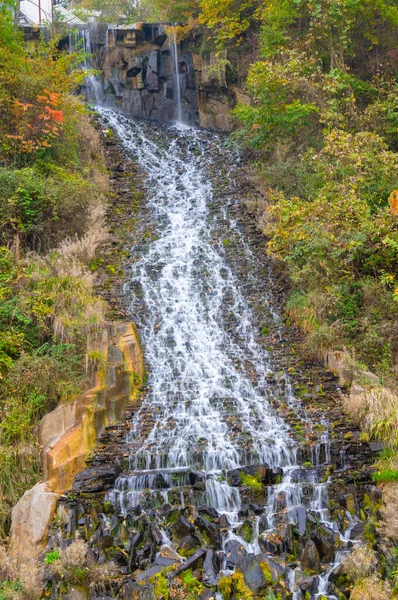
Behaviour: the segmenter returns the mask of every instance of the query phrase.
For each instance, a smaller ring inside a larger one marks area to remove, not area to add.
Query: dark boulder
[[[115,464],[116,465],[100,465],[93,467],[89,467],[76,475],[72,487],[72,491],[75,493],[85,492],[86,493],[101,492],[106,491],[114,487],[114,484],[121,470],[119,466]]]
[[[320,565],[320,558],[319,553],[315,544],[312,540],[308,540],[302,552],[301,557],[302,568],[308,571],[319,571]]]
[[[197,512],[200,514],[204,514],[213,519],[217,519],[218,517],[218,512],[213,508],[209,506],[205,505],[197,507]]]
[[[248,554],[237,567],[237,572],[243,573],[244,579],[246,584],[253,593],[257,595],[264,591],[267,587],[268,583],[264,573],[258,561],[256,556],[253,554]]]
[[[199,561],[204,560],[207,551],[201,548],[196,550],[192,556],[179,566],[173,574],[173,576],[177,576],[184,571],[190,569],[195,570],[198,565]]]
[[[220,545],[220,536],[218,527],[215,524],[208,521],[202,517],[198,517],[195,521],[195,525],[208,539],[210,543],[213,547]]]
[[[218,582],[217,571],[217,560],[215,559],[215,555],[213,550],[208,550],[205,558],[203,566],[203,570],[202,581],[204,585],[209,587],[216,586]]]
[[[227,565],[228,568],[233,568],[240,564],[243,561],[247,554],[247,552],[243,545],[237,540],[231,540],[226,543],[225,549]]]
[[[173,530],[176,536],[180,538],[183,538],[187,536],[194,531],[194,527],[193,526],[184,516],[180,516],[176,521],[173,526]]]
[[[124,600],[156,600],[156,597],[153,585],[149,584],[145,585],[141,585],[130,580],[128,580],[123,582],[122,586],[121,597]]]
[[[178,547],[178,551],[184,555],[191,553],[193,550],[197,549],[200,545],[200,543],[198,539],[195,535],[189,535],[184,537]]]

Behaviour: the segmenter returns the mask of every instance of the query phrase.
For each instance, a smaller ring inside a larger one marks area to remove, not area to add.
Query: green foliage
[[[239,104],[233,112],[241,124],[234,136],[253,150],[266,192],[265,212],[261,222],[267,222],[268,252],[286,265],[293,287],[287,306],[288,318],[307,332],[307,349],[316,355],[332,347],[352,347],[360,359],[386,379],[391,379],[398,356],[397,330],[398,270],[398,239],[397,202],[394,190],[398,188],[397,150],[398,146],[398,92],[396,78],[396,64],[389,58],[395,46],[394,29],[398,21],[398,9],[394,0],[383,0],[359,2],[350,0],[270,0],[254,10],[253,17],[261,22],[261,58],[253,63],[248,72],[247,86],[253,100],[250,104]],[[231,10],[231,20],[245,4],[218,3],[208,0],[207,12],[214,16],[221,10]]]
[[[85,357],[87,338],[104,324],[104,305],[93,293],[93,278],[87,267],[101,238],[102,205],[107,184],[98,137],[81,102],[73,94],[85,74],[77,68],[83,57],[83,51],[71,54],[59,51],[57,38],[48,43],[41,41],[34,50],[24,43],[22,34],[14,28],[10,11],[0,7],[0,380],[0,537],[7,537],[10,521],[10,511],[24,491],[34,485],[40,477],[40,457],[36,436],[38,421],[62,399],[67,400],[82,390],[87,382],[86,365],[99,361]]]
[[[52,551],[45,554],[44,559],[44,563],[47,565],[53,564],[55,561],[59,560],[60,556],[60,553],[56,550]]]
[[[390,469],[384,469],[372,474],[372,479],[378,483],[388,483],[397,482],[398,480],[398,470]]]

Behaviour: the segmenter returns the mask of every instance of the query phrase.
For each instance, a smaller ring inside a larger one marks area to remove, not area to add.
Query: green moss
[[[302,467],[305,469],[312,469],[313,467],[312,463],[308,461],[304,463],[303,463]]]
[[[198,597],[201,592],[203,588],[202,584],[193,576],[191,569],[185,571],[181,574],[181,578],[185,586],[189,593],[188,599],[190,600]]]
[[[254,595],[253,593],[246,584],[244,580],[244,577],[242,573],[234,573],[232,576],[233,588],[235,593],[235,597],[241,600],[254,600]]]
[[[219,580],[218,587],[218,588],[223,598],[223,600],[230,600],[232,592],[233,586],[232,582],[232,578],[228,576],[224,576]]]
[[[273,579],[272,580],[272,576],[270,568],[268,563],[266,562],[260,562],[260,566],[265,578],[267,582],[267,584],[271,584]]]
[[[245,542],[249,543],[252,541],[253,535],[253,530],[249,522],[245,521],[239,528],[237,533],[245,540]]]
[[[247,474],[241,473],[240,476],[241,481],[243,485],[249,488],[254,491],[259,492],[261,492],[263,488],[263,485],[259,479],[259,476],[254,476]]]
[[[169,598],[169,594],[168,583],[163,570],[161,572],[153,576],[148,581],[154,585],[154,589],[155,595],[157,599],[168,600]]]

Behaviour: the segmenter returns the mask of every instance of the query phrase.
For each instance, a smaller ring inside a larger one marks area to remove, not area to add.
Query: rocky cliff
[[[228,131],[233,130],[233,121],[230,112],[238,100],[248,103],[249,99],[228,75],[228,60],[226,52],[221,56],[203,49],[203,41],[201,32],[193,33],[186,39],[176,44],[173,28],[161,24],[141,23],[125,26],[111,26],[104,23],[91,23],[79,32],[87,50],[92,53],[92,66],[102,74],[87,79],[87,93],[91,100],[117,107],[125,114],[150,120],[175,121],[178,115],[179,94],[181,98],[182,119],[184,123]],[[67,43],[71,44],[72,33]]]

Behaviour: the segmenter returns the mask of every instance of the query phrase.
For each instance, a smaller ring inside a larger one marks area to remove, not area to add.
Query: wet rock
[[[316,592],[318,587],[318,578],[314,576],[308,576],[308,574],[304,572],[297,568],[294,573],[294,591],[298,592],[302,592],[304,597],[306,593],[311,594]]]
[[[279,577],[285,573],[285,566],[279,562],[266,555],[257,555],[257,559],[262,567],[263,571],[268,582],[271,580],[276,581]]]
[[[69,512],[69,516],[67,525],[66,532],[69,537],[73,537],[78,527],[78,513],[77,508],[70,508]]]
[[[176,563],[181,561],[178,559],[174,559],[168,558],[161,556],[157,556],[155,560],[155,564],[166,568]]]
[[[369,497],[370,501],[374,504],[377,504],[381,501],[382,497],[382,493],[381,489],[376,486],[372,485],[367,485],[365,488],[365,492]]]
[[[156,600],[156,594],[155,596],[154,586],[150,584],[145,585],[141,585],[130,580],[123,582],[122,587],[121,598],[124,600]]]
[[[248,554],[237,567],[237,572],[242,573],[246,584],[253,593],[257,595],[264,591],[267,587],[268,583],[262,568],[257,558],[254,554]]]
[[[209,587],[217,585],[218,579],[216,572],[217,566],[217,562],[215,559],[214,550],[208,550],[204,561],[203,568],[202,583]]]
[[[199,600],[214,600],[215,598],[215,592],[211,590],[207,589],[206,589],[202,591],[199,596]]]
[[[226,543],[225,549],[227,565],[228,568],[233,568],[238,565],[243,561],[247,554],[247,552],[242,544],[237,540],[231,540]]]
[[[273,485],[279,482],[283,472],[280,468],[271,469],[268,465],[256,465],[252,466],[247,466],[227,471],[227,480],[230,486],[242,486],[242,478],[246,475],[257,477],[260,482],[265,485]]]
[[[198,565],[199,561],[203,560],[206,554],[206,550],[202,549],[195,550],[194,554],[178,567],[176,571],[173,574],[173,576],[178,576],[182,572],[190,569],[194,570]]]
[[[353,539],[359,538],[363,534],[365,526],[365,523],[363,522],[359,522],[355,524],[351,531],[350,537]]]
[[[319,571],[320,565],[320,557],[317,548],[315,544],[312,540],[308,540],[301,555],[301,561],[303,569],[310,571]]]
[[[100,465],[93,467],[89,467],[76,475],[72,487],[72,491],[75,493],[80,493],[82,492],[89,493],[106,491],[114,487],[115,480],[121,471],[121,468],[116,464],[114,465]]]
[[[240,527],[236,530],[237,535],[244,539],[245,542],[249,543],[252,541],[253,535],[253,528],[252,524],[249,520],[245,520]]]
[[[142,572],[137,575],[136,580],[137,583],[144,582],[148,582],[150,578],[157,574],[162,572],[164,567],[160,565],[156,565]]]
[[[179,552],[183,555],[189,554],[189,553],[200,546],[200,542],[196,536],[189,535],[184,537],[178,547]]]
[[[224,514],[222,514],[219,519],[219,526],[221,529],[225,529],[229,528],[230,524],[226,515]]]
[[[165,546],[160,550],[159,555],[160,556],[168,559],[169,560],[174,560],[174,562],[178,562],[182,559],[181,558],[173,549],[167,546]]]
[[[195,521],[195,525],[201,532],[203,534],[207,537],[211,545],[214,547],[218,546],[220,543],[220,539],[219,530],[217,526],[213,523],[209,522],[202,517],[198,517]]]
[[[250,510],[254,515],[261,515],[264,511],[264,507],[257,504],[252,503],[248,505]]]
[[[304,535],[306,530],[306,511],[304,507],[301,506],[297,508],[297,518],[298,528],[300,535]]]
[[[200,506],[197,508],[197,512],[200,514],[204,514],[208,516],[213,519],[217,519],[218,517],[218,512],[213,508],[209,506],[203,505],[205,506]]]
[[[194,527],[193,526],[184,516],[180,516],[174,524],[173,526],[173,530],[176,536],[180,538],[183,538],[187,536],[192,532],[194,531]]]
[[[320,557],[322,561],[326,562],[330,562],[334,560],[335,550],[340,546],[340,538],[338,533],[329,528],[324,525],[320,524],[317,528],[315,533],[310,537],[314,542],[316,546]]]
[[[243,505],[239,511],[238,514],[239,519],[241,519],[246,518],[249,514],[249,505],[245,504],[247,505]]]

